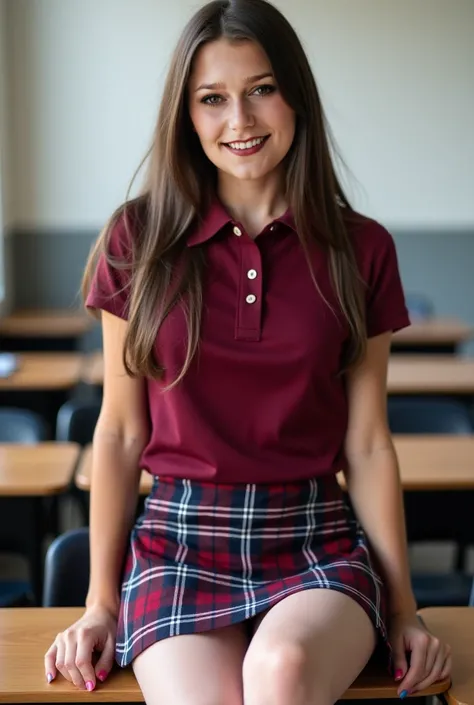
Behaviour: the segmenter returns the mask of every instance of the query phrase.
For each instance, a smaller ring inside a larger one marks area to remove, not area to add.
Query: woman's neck
[[[271,222],[286,212],[288,205],[284,192],[281,177],[258,180],[238,180],[234,178],[230,178],[226,175],[219,175],[218,186],[218,196],[235,221],[241,222],[250,237],[255,237]]]

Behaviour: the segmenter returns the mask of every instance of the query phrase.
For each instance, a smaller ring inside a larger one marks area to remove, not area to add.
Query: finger
[[[77,639],[77,645],[75,665],[81,677],[83,685],[87,690],[92,691],[95,687],[96,683],[95,672],[92,663],[92,657],[94,649],[94,638],[87,629],[79,631]]]
[[[85,684],[81,674],[76,666],[77,636],[75,631],[65,632],[65,667],[70,675],[70,679],[74,684],[74,685],[80,689],[85,689]]]
[[[45,674],[47,682],[50,683],[56,676],[56,658],[57,650],[56,641],[51,646],[46,653],[44,658]]]
[[[434,661],[429,669],[428,668],[426,677],[419,682],[412,691],[413,692],[421,691],[436,682],[442,679],[441,676],[446,658],[445,649],[437,650]]]
[[[71,681],[71,678],[67,669],[65,665],[65,651],[66,649],[63,637],[59,636],[56,643],[56,668],[62,675],[66,680]]]
[[[451,678],[452,670],[452,659],[451,654],[449,649],[441,674],[441,679],[445,680],[443,679]]]
[[[399,697],[405,697],[425,676],[425,668],[429,639],[427,634],[420,634],[414,642],[411,652],[410,666],[406,675],[400,684],[398,691]]]
[[[103,682],[106,678],[112,668],[115,654],[115,638],[109,635],[104,648],[95,668],[95,672],[99,680]]]
[[[407,671],[408,665],[407,663],[405,647],[403,639],[399,639],[396,643],[393,644],[393,663],[394,677],[396,681],[401,681],[405,675]]]

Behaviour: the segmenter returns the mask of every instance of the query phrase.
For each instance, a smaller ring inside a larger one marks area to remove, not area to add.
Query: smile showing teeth
[[[242,150],[249,149],[256,146],[261,144],[265,139],[265,137],[262,137],[251,140],[247,142],[232,142],[227,144],[233,149]]]

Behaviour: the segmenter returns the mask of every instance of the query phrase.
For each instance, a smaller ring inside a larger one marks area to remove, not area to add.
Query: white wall
[[[275,0],[299,31],[309,53],[340,148],[358,182],[354,190],[357,206],[392,226],[472,226],[474,222],[473,174],[474,58],[474,0]],[[19,225],[54,227],[97,227],[123,198],[129,181],[149,142],[169,53],[186,19],[201,2],[192,0],[8,0],[13,26],[9,59],[11,87],[11,153],[12,219]]]
[[[4,262],[4,235],[7,218],[6,187],[6,173],[7,169],[6,148],[6,133],[7,129],[6,110],[6,22],[6,4],[5,0],[0,0],[0,316],[6,305],[5,299],[6,293],[6,288]]]

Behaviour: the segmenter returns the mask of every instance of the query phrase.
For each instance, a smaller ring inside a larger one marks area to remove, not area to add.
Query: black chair
[[[388,397],[388,419],[390,428],[393,433],[404,434],[453,434],[464,435],[474,433],[474,428],[468,410],[462,403],[449,399],[435,397],[431,398],[412,397]]]
[[[41,416],[35,412],[29,410],[12,407],[2,407],[0,411],[0,443],[18,443],[31,445],[46,440],[48,436],[47,424]],[[31,560],[29,548],[30,543],[28,525],[19,525],[18,517],[22,516],[26,519],[31,516],[30,508],[27,500],[22,498],[1,498],[0,503],[1,524],[0,529],[0,549],[9,553],[19,552]],[[34,604],[34,596],[30,582],[22,580],[0,580],[0,607],[28,606]],[[12,527],[15,527],[14,532],[15,538],[12,544]]]
[[[56,428],[56,440],[61,441],[75,442],[83,447],[92,442],[94,432],[100,412],[101,406],[100,401],[85,401],[77,399],[71,399],[64,404],[58,412]]]
[[[0,409],[0,442],[5,443],[11,443],[34,444],[48,439],[47,426],[45,420],[37,413],[29,410],[11,407],[4,407]]]
[[[56,440],[64,442],[73,442],[77,443],[83,447],[91,443],[101,408],[101,402],[97,400],[70,399],[60,409],[57,416],[56,429]],[[72,481],[68,494],[74,498],[79,506],[84,524],[88,525],[89,515],[89,498],[88,494],[78,489]]]
[[[44,581],[43,602],[43,607],[71,607],[84,606],[88,588],[89,578],[89,530],[87,526],[67,532],[56,538],[50,545],[46,555]]]
[[[457,545],[456,572],[445,574],[412,574],[412,583],[419,607],[438,606],[462,606],[468,604],[472,581],[471,577],[463,573],[466,546],[473,540],[473,533],[469,526],[470,522],[466,519],[472,512],[473,495],[469,492],[425,492],[405,492],[404,497],[408,541],[436,541],[451,540]],[[474,430],[467,408],[456,400],[435,397],[431,398],[388,397],[388,418],[391,431],[398,434],[452,434],[461,435],[472,434]],[[452,519],[464,516],[465,521]]]

